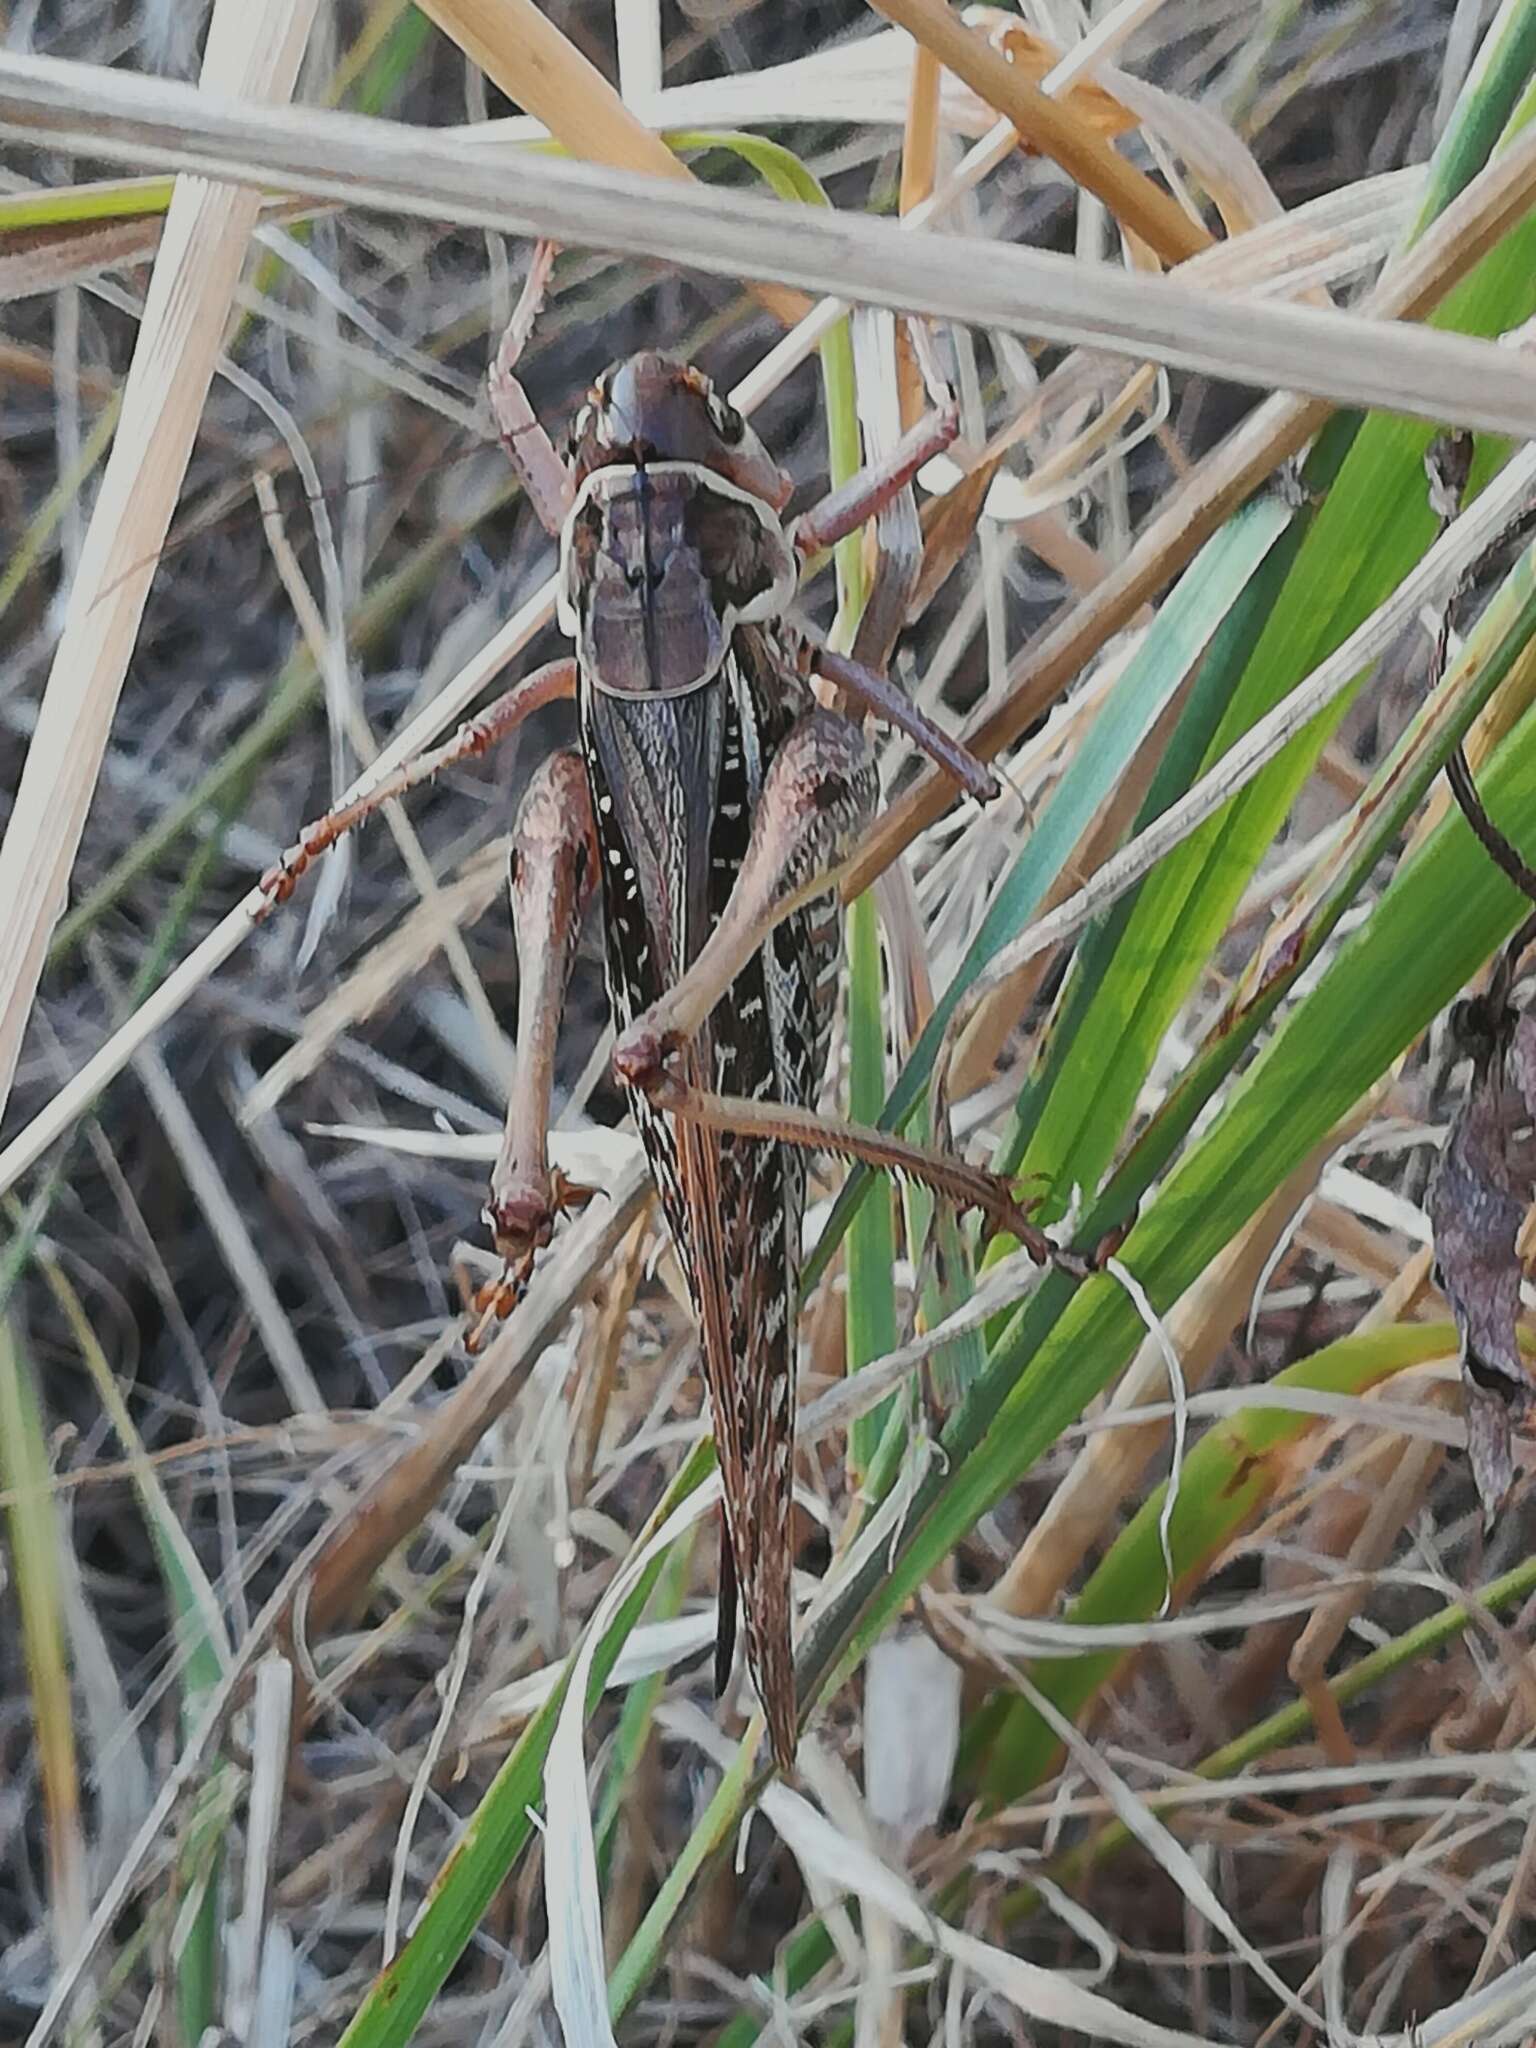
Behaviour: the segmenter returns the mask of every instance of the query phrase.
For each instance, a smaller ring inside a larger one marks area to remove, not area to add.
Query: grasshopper
[[[599,895],[616,1040],[612,1066],[627,1093],[697,1314],[723,1484],[724,1518],[715,1683],[723,1689],[733,1661],[739,1588],[750,1666],[778,1764],[791,1766],[797,1730],[791,1635],[791,1534],[796,1294],[809,1148],[830,1149],[918,1175],[961,1206],[978,1205],[1032,1246],[1039,1238],[1004,1182],[939,1155],[814,1117],[811,1107],[825,1063],[840,962],[839,905],[825,878],[874,813],[878,780],[861,721],[819,701],[812,679],[905,731],[979,801],[998,793],[991,772],[930,724],[874,666],[827,651],[789,618],[802,563],[881,512],[957,430],[952,405],[926,416],[891,453],[790,526],[784,516],[792,485],[749,425],[698,369],[649,351],[616,364],[593,385],[562,460],[512,373],[543,290],[552,252],[542,247],[489,376],[501,439],[560,550],[558,615],[575,653],[524,678],[441,747],[419,756],[356,802],[314,822],[262,882],[269,905],[285,899],[312,860],[386,801],[487,750],[539,705],[575,699],[579,744],[548,759],[529,783],[515,823],[508,881],[519,962],[518,1065],[485,1214],[504,1270],[475,1297],[476,1337],[515,1306],[561,1215],[591,1197],[548,1166],[547,1140],[556,1038],[582,916]]]

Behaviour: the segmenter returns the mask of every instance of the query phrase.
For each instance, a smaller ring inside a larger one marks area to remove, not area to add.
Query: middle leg
[[[877,780],[861,728],[834,712],[818,707],[793,726],[771,764],[735,887],[714,931],[685,975],[620,1036],[613,1054],[613,1072],[622,1083],[645,1094],[658,1108],[706,1128],[843,1155],[917,1180],[960,1209],[979,1208],[996,1228],[1010,1231],[1039,1263],[1056,1265],[1079,1279],[1090,1270],[1090,1261],[1055,1246],[1029,1218],[1029,1203],[1020,1201],[1008,1179],[891,1135],[820,1117],[802,1106],[719,1095],[698,1085],[686,1054],[722,995],[779,923],[826,888],[826,878],[873,811]]]

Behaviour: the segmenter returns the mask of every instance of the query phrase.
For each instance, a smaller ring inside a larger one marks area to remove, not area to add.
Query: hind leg
[[[598,878],[597,846],[585,769],[576,751],[551,755],[531,781],[518,812],[509,865],[511,909],[519,962],[517,1061],[500,1151],[493,1169],[485,1215],[504,1265],[501,1277],[480,1290],[471,1306],[479,1318],[467,1341],[475,1349],[491,1321],[509,1313],[525,1292],[537,1253],[550,1243],[559,1214],[584,1205],[594,1191],[573,1185],[548,1162],[548,1135],[555,1055],[564,1002],[582,919]]]

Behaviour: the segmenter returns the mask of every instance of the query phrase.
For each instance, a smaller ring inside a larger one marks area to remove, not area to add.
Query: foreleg
[[[535,412],[514,370],[540,310],[556,252],[555,244],[543,240],[536,245],[522,293],[487,374],[490,403],[502,443],[535,512],[551,537],[560,534],[574,494],[569,470]]]
[[[791,542],[804,557],[821,552],[852,533],[876,515],[911,482],[923,466],[954,443],[959,427],[958,408],[951,402],[928,413],[880,461],[867,464],[793,523]]]
[[[466,722],[448,743],[416,756],[351,803],[340,806],[305,827],[297,841],[260,880],[268,901],[260,916],[289,899],[309,864],[388,802],[401,797],[454,764],[484,755],[532,712],[553,701],[576,694],[576,664],[569,658],[546,665],[520,681],[475,717]]]

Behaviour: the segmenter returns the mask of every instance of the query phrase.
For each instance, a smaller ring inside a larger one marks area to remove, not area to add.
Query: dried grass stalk
[[[423,10],[512,98],[538,117],[574,158],[688,183],[693,175],[666,143],[635,115],[609,81],[530,0],[428,0]],[[803,317],[809,306],[801,294],[769,284],[757,287],[762,302],[788,327]]]
[[[484,153],[415,127],[312,109],[211,105],[192,89],[97,67],[38,58],[0,57],[0,132],[94,150],[129,163],[263,181],[281,190],[690,266],[735,281],[750,275],[857,301],[1166,363],[1260,388],[1309,393],[1332,404],[1372,406],[1527,439],[1536,436],[1536,370],[1513,351],[1473,338],[1315,308],[1221,297],[1181,283],[974,237],[914,234],[887,220],[813,209],[556,160],[519,158],[514,176]],[[1443,236],[1461,236],[1458,276],[1529,208],[1536,185],[1536,138],[1519,137],[1456,201],[1376,297],[1419,311],[1405,277],[1422,286],[1427,250],[1444,258]]]
[[[53,925],[64,907],[67,885],[149,588],[186,468],[250,234],[262,205],[257,191],[186,177],[173,195],[124,394],[122,410],[0,858],[0,1111],[6,1102]],[[198,90],[254,100],[286,99],[293,89],[316,0],[217,0]]]

